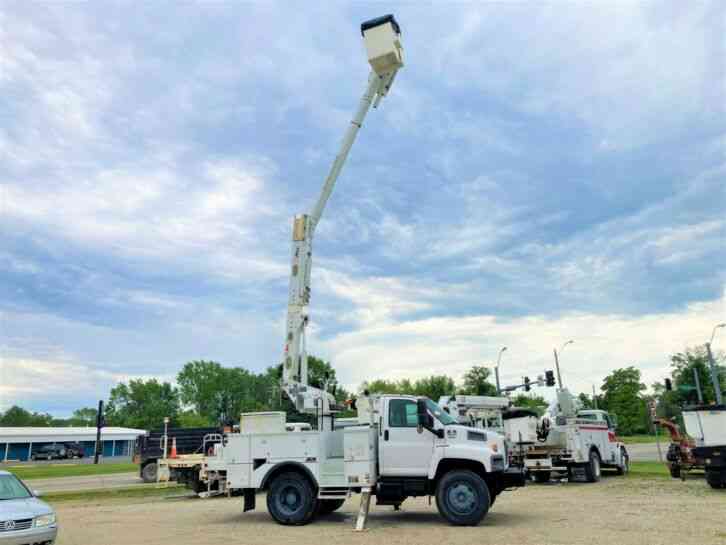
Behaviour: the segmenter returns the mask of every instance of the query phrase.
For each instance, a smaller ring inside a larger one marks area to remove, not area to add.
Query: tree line
[[[183,427],[215,426],[226,421],[235,421],[242,412],[285,410],[290,421],[306,420],[306,416],[298,414],[279,389],[282,370],[281,365],[269,367],[259,374],[240,367],[225,367],[214,361],[197,360],[188,362],[176,376],[176,385],[152,379],[133,379],[112,388],[106,404],[106,425],[146,429],[160,429],[165,417],[170,417],[170,426]],[[658,416],[682,421],[682,406],[696,402],[693,373],[697,372],[707,401],[715,399],[704,348],[692,348],[671,356],[671,379],[675,388],[668,392],[661,383],[652,385],[652,393],[646,393],[647,388],[641,379],[641,373],[634,365],[615,370],[605,378],[596,397],[580,393],[579,398],[585,408],[601,408],[617,416],[619,433],[623,435],[643,434],[653,431],[648,404],[656,403]],[[449,375],[433,375],[415,380],[375,380],[361,384],[359,392],[422,395],[436,401],[443,396],[455,394],[478,395],[497,395],[489,368],[473,365],[458,384]],[[43,413],[35,413],[15,406],[0,414],[0,426],[95,426],[96,408],[77,409],[70,418],[62,419]],[[353,395],[338,385],[335,370],[330,363],[315,357],[309,357],[309,382],[314,386],[333,385],[336,400],[341,403]],[[532,408],[543,414],[549,403],[541,395],[522,393],[511,398],[515,406]],[[726,390],[726,368],[721,364],[722,390]],[[722,354],[718,359],[723,365],[724,359]]]

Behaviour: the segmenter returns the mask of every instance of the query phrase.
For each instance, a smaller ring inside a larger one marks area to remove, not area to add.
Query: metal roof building
[[[82,446],[86,456],[91,456],[95,453],[96,435],[96,427],[0,427],[0,461],[26,461],[31,459],[32,454],[45,445],[52,445],[56,443],[78,443]],[[103,457],[126,457],[132,454],[134,441],[140,434],[146,434],[145,430],[114,427],[104,427],[101,432],[102,450]]]

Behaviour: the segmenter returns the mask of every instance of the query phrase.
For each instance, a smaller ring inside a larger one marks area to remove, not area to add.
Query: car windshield
[[[15,476],[4,474],[0,476],[0,500],[26,499],[31,497],[30,493],[20,481]]]
[[[427,398],[426,401],[427,408],[432,415],[437,419],[444,425],[449,425],[457,423],[455,419],[453,418],[438,405],[431,400]]]

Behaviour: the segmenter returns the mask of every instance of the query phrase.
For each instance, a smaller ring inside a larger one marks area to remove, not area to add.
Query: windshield
[[[438,405],[431,400],[427,398],[426,401],[427,408],[432,415],[437,419],[444,425],[457,424],[456,420],[453,418]]]
[[[22,483],[13,475],[0,475],[0,500],[26,499],[32,496]]]

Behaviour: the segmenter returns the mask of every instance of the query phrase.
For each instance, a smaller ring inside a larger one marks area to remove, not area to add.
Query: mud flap
[[[250,488],[246,488],[248,489],[243,489],[244,501],[244,505],[243,512],[254,510],[256,506],[256,489]]]

